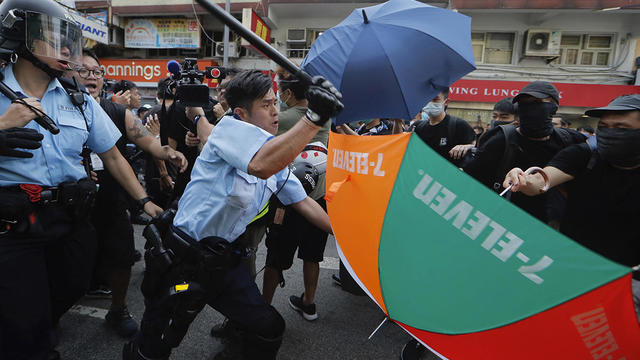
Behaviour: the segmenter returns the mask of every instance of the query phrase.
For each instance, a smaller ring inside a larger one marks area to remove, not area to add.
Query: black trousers
[[[0,235],[0,359],[22,360],[45,359],[51,347],[50,340],[51,329],[71,306],[84,295],[90,280],[96,248],[95,230],[86,220],[78,221],[64,208],[56,206],[49,206],[36,209],[33,225],[25,232],[19,233],[11,232]]]
[[[245,346],[256,348],[263,346],[268,348],[275,355],[279,346],[284,329],[284,321],[280,315],[273,307],[266,303],[247,268],[242,262],[229,269],[212,271],[203,276],[198,276],[198,281],[203,290],[202,295],[204,302],[221,313],[235,323],[248,334],[245,340]],[[141,330],[136,341],[143,354],[147,357],[156,358],[163,358],[170,354],[172,347],[163,339],[163,334],[170,322],[172,309],[176,309],[176,299],[167,299],[167,289],[180,282],[184,273],[184,269],[179,265],[173,267],[164,275],[153,293],[143,292],[145,296],[145,310],[141,324]]]

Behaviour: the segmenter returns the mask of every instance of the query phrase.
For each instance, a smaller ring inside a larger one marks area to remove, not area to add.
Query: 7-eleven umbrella
[[[430,149],[414,134],[367,137],[347,136],[331,133],[327,170],[327,189],[328,211],[341,252],[353,274],[371,297],[389,317],[423,343],[444,357],[455,359],[640,359],[640,330],[632,302],[630,269],[608,260],[549,228],[457,169]],[[355,227],[354,222],[368,225]]]

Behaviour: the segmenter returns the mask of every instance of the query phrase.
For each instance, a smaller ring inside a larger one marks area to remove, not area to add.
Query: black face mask
[[[632,167],[640,165],[640,129],[604,128],[599,127],[596,136],[598,153],[607,161],[611,164],[622,167]]]
[[[558,107],[555,103],[547,102],[530,102],[528,103],[519,103],[518,111],[520,122],[520,127],[522,135],[532,138],[540,138],[551,135],[553,131],[552,115],[556,113]]]
[[[491,120],[491,128],[495,128],[501,125],[507,125],[513,123],[513,121],[509,121],[495,120]]]

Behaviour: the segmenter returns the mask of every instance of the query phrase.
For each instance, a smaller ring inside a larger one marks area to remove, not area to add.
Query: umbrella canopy
[[[386,314],[414,336],[443,356],[455,359],[528,359],[555,358],[588,359],[608,351],[615,358],[636,358],[640,351],[640,327],[636,319],[631,294],[630,269],[608,260],[558,233],[486,188],[439,156],[414,134],[367,137],[332,134],[327,169],[327,203],[333,229],[343,255],[355,277]],[[367,227],[354,227],[353,223],[366,223]]]
[[[431,6],[412,0],[391,0],[379,5],[357,9],[338,25],[324,32],[314,43],[301,67],[311,75],[322,75],[330,81],[342,92],[345,109],[336,119],[336,124],[377,117],[412,119],[426,103],[456,80],[475,69],[471,40],[470,17],[451,11]]]

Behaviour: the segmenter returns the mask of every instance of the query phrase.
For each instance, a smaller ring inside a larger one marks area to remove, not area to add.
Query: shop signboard
[[[139,59],[111,59],[107,58],[100,60],[101,66],[105,72],[105,77],[109,79],[122,80],[128,80],[133,82],[140,87],[156,87],[159,80],[170,75],[167,69],[167,63],[172,59],[155,59],[151,60]],[[199,60],[198,65],[199,69],[203,70],[208,66],[214,66],[218,65],[216,61],[212,60]],[[210,87],[216,87],[217,81],[205,78],[205,83]]]
[[[195,49],[200,48],[200,29],[195,19],[163,18],[136,18],[128,20],[125,26],[125,48],[178,48]]]
[[[605,105],[618,96],[628,94],[640,93],[640,86],[626,85],[579,84],[577,83],[558,83],[554,82],[553,85],[557,88],[560,93],[560,106],[583,107],[597,107]],[[450,100],[462,102],[471,102],[494,103],[505,97],[515,97],[524,86],[530,82],[523,81],[469,80],[463,79],[457,81],[450,86]]]
[[[242,12],[242,24],[249,29],[259,37],[266,42],[270,44],[271,33],[271,29],[266,23],[253,9],[249,8],[244,8]],[[245,47],[254,48],[248,41],[243,38],[241,41],[241,46]]]

